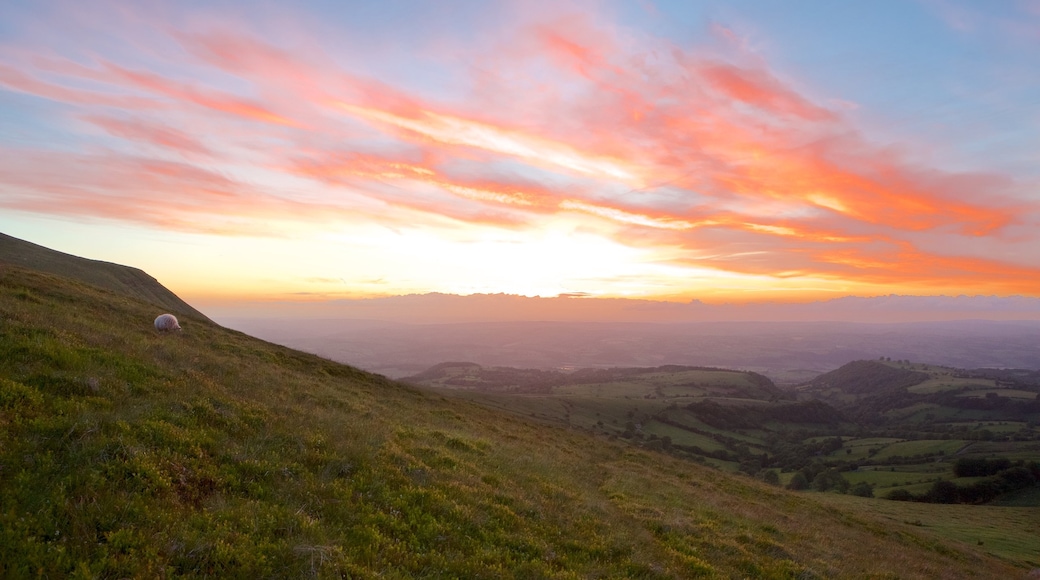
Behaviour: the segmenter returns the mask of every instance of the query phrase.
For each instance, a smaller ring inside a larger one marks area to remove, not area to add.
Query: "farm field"
[[[919,394],[928,394],[946,391],[956,391],[971,388],[994,388],[996,385],[992,379],[984,379],[970,378],[946,376],[944,372],[944,376],[936,376],[928,379],[923,382],[908,388],[908,392]]]
[[[789,391],[774,388],[752,373],[714,369],[671,367],[640,369],[587,369],[568,372],[551,385],[541,382],[539,393],[526,394],[513,382],[508,390],[492,384],[483,389],[449,389],[445,377],[458,377],[454,371],[426,383],[446,395],[456,396],[543,421],[581,429],[731,471],[764,478],[772,470],[781,485],[793,485],[796,470],[802,472],[810,489],[858,490],[882,497],[897,491],[925,498],[940,479],[964,488],[978,484],[980,477],[955,477],[954,464],[961,459],[1001,457],[1015,463],[1040,459],[1040,412],[1028,411],[1040,386],[1032,384],[1010,389],[1023,374],[1003,374],[999,390],[995,378],[984,376],[953,376],[967,371],[921,364],[861,361],[837,372],[828,381]],[[481,368],[465,364],[464,372],[475,382],[487,382],[488,377],[517,377],[534,371]],[[1040,505],[1034,494],[1022,493],[1008,499],[1018,506]],[[1014,395],[995,406],[990,391]],[[885,404],[873,411],[875,399]],[[811,398],[819,394],[826,403]]]
[[[1040,567],[1040,542],[1036,542],[1040,534],[1040,508],[1030,507],[978,506],[932,504],[909,502],[898,502],[829,493],[819,495],[821,502],[841,508],[854,507],[869,510],[883,520],[894,530],[911,529],[925,532],[941,540],[954,540],[1015,563],[1026,568]]]
[[[944,456],[953,454],[966,446],[968,442],[956,440],[933,440],[924,439],[920,440],[905,441],[889,444],[876,453],[872,458],[874,462],[883,462],[895,456],[908,457],[930,454]]]
[[[988,389],[972,390],[957,394],[959,397],[980,398],[989,396],[1004,397],[1015,399],[1030,400],[1034,400],[1037,396],[1037,392],[1014,389],[995,389],[992,388]]]

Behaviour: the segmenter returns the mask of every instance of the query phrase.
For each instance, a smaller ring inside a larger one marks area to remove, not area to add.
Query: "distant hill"
[[[36,270],[70,278],[126,296],[155,304],[172,313],[204,320],[209,319],[162,285],[154,278],[139,269],[107,262],[83,258],[49,249],[45,247],[0,233],[0,267],[5,263],[27,267]]]
[[[551,393],[555,387],[566,387],[570,393],[578,388],[612,384],[625,384],[649,391],[641,394],[649,397],[664,396],[663,388],[679,389],[678,393],[693,396],[713,395],[766,401],[787,397],[769,378],[753,372],[705,367],[670,365],[651,367],[586,368],[569,371],[529,369],[509,367],[487,367],[469,362],[447,362],[435,365],[424,372],[400,379],[404,382],[431,387],[474,390],[492,392]]]
[[[871,424],[882,422],[895,426],[899,424],[919,426],[924,423],[955,421],[1022,421],[1028,424],[1040,420],[1040,372],[1026,369],[981,369],[969,370],[904,361],[860,361],[851,362],[833,371],[824,374],[796,389],[799,398],[825,401],[855,420]]]
[[[796,493],[575,429],[558,428],[410,387],[329,360],[265,342],[202,320],[177,334],[161,335],[145,325],[127,325],[154,313],[153,301],[79,283],[63,276],[6,263],[0,281],[0,577],[249,577],[635,578],[748,577],[762,578],[935,577],[1013,578],[1025,573],[1024,565],[993,557],[977,545],[943,539],[900,518],[882,519],[865,503],[837,508]],[[661,387],[667,397],[686,386]]]
[[[923,382],[931,377],[926,373],[898,368],[878,361],[859,360],[851,362],[833,371],[824,374],[809,382],[805,390],[835,390],[852,395],[873,395],[891,391],[899,391]]]

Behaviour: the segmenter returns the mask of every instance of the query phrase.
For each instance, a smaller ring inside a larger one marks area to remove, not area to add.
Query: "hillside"
[[[6,264],[26,266],[35,270],[74,279],[95,286],[106,289],[126,297],[134,298],[160,306],[166,311],[200,320],[209,319],[142,270],[117,264],[83,258],[60,252],[0,233],[0,270]]]
[[[6,265],[0,276],[0,577],[95,577],[224,576],[245,577],[685,578],[690,577],[819,578],[832,577],[1020,577],[1026,570],[983,553],[976,546],[942,540],[912,525],[875,518],[868,509],[834,508],[804,496],[570,429],[555,428],[409,387],[330,361],[261,341],[200,319],[186,324],[182,333],[160,335],[150,325],[159,306],[47,273]]]
[[[860,361],[851,362],[834,371],[824,374],[796,389],[800,399],[824,400],[864,424],[898,424],[919,427],[925,424],[945,425],[950,423],[969,421],[1015,421],[1032,423],[1040,419],[1040,371],[1021,369],[984,369],[968,370],[903,361]]]
[[[794,401],[792,396],[776,387],[769,378],[754,372],[715,368],[668,365],[651,367],[586,368],[569,371],[484,367],[471,363],[443,363],[402,381],[435,389],[445,394],[548,423],[582,429],[588,432],[623,439],[640,446],[667,451],[673,455],[719,467],[739,467],[753,475],[768,465],[762,463],[780,441],[828,433],[845,421],[841,413],[821,401]],[[812,445],[804,447],[810,454]]]
[[[895,367],[878,361],[859,360],[848,363],[833,371],[824,374],[809,382],[806,389],[819,392],[835,391],[849,395],[871,395],[902,390],[925,381],[929,378],[929,374]]]
[[[766,377],[752,372],[706,367],[671,365],[647,367],[584,368],[570,371],[527,369],[508,367],[488,367],[468,362],[447,362],[438,364],[418,374],[402,378],[403,382],[438,388],[475,390],[486,392],[573,394],[588,391],[617,390],[622,387],[627,395],[648,398],[674,398],[711,396],[766,401],[785,398],[785,394]]]

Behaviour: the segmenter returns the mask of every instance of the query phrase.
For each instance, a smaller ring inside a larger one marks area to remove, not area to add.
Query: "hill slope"
[[[928,380],[929,375],[925,373],[897,368],[877,361],[859,360],[848,363],[837,369],[819,376],[808,383],[807,388],[811,390],[822,391],[833,389],[845,394],[867,396],[902,390]]]
[[[0,268],[4,263],[24,266],[40,271],[70,278],[126,296],[150,302],[178,315],[204,320],[209,319],[159,283],[156,279],[139,269],[112,263],[78,257],[60,252],[0,233]]]
[[[411,388],[321,358],[273,345],[201,320],[177,334],[160,335],[150,328],[155,306],[49,274],[8,265],[0,273],[0,577],[138,577],[193,575],[252,577],[643,577],[745,577],[768,578],[875,577],[1017,577],[1025,571],[978,552],[973,546],[943,542],[913,527],[823,505],[803,496],[571,430],[550,427]]]

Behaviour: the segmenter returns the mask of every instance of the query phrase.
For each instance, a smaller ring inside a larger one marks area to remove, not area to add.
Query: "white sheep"
[[[177,318],[174,315],[166,313],[167,314],[162,314],[155,319],[154,324],[156,329],[161,332],[177,330],[175,331],[181,331]]]

